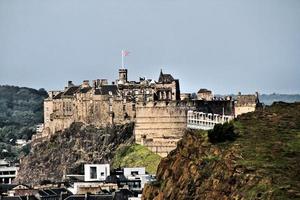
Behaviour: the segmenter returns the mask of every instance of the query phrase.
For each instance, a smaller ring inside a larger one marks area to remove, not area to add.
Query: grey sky
[[[157,79],[161,68],[167,73],[171,73],[176,78],[180,79],[181,90],[185,92],[193,92],[203,87],[211,89],[216,93],[236,93],[240,91],[247,93],[258,91],[265,93],[277,92],[284,93],[300,93],[300,0],[151,0],[0,0],[0,84],[6,84],[51,89],[62,89],[66,84],[67,80],[72,80],[76,83],[80,83],[84,79],[106,78],[112,81],[117,78],[117,71],[121,64],[120,49],[128,49],[131,53],[126,59],[126,66],[131,80],[136,80],[141,76]]]

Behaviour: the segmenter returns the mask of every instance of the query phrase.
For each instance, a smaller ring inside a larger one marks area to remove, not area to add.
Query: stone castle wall
[[[158,82],[143,78],[138,82],[127,80],[127,70],[119,69],[119,80],[109,86],[106,80],[95,80],[92,86],[89,85],[89,81],[85,80],[82,84],[76,86],[70,81],[63,91],[57,91],[49,92],[49,97],[44,102],[44,129],[42,133],[34,136],[32,141],[38,141],[49,137],[56,132],[61,131],[67,128],[74,122],[80,122],[93,125],[97,127],[103,127],[118,124],[122,124],[130,122],[135,122],[135,137],[136,143],[147,146],[150,150],[162,156],[166,156],[169,152],[175,148],[177,142],[182,136],[187,126],[187,111],[190,110],[207,113],[223,115],[231,115],[254,111],[257,100],[255,96],[251,95],[239,95],[236,103],[231,99],[212,99],[212,92],[204,89],[199,91],[210,97],[205,96],[199,100],[189,98],[180,100],[180,95],[179,80],[172,77],[172,75],[160,73]]]
[[[187,111],[186,106],[180,106],[173,102],[168,103],[166,102],[150,102],[144,105],[138,105],[136,109],[136,114],[134,134],[135,134],[136,143],[143,145],[147,147],[152,151],[158,154],[163,157],[167,155],[170,151],[176,148],[177,141],[181,138],[187,125],[186,119]]]

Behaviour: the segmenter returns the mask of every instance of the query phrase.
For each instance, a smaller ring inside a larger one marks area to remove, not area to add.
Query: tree
[[[208,137],[210,142],[215,143],[229,141],[233,141],[236,139],[237,135],[234,131],[234,127],[232,123],[229,123],[227,122],[223,124],[216,124],[213,129],[208,131]]]

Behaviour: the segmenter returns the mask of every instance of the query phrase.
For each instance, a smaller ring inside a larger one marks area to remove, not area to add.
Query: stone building
[[[109,84],[106,79],[95,79],[91,85],[88,80],[84,80],[81,85],[75,85],[69,80],[67,86],[61,91],[50,91],[49,96],[44,102],[44,125],[39,127],[40,134],[35,135],[33,139],[36,140],[49,137],[54,133],[66,129],[74,122],[81,122],[94,125],[98,127],[135,121],[137,116],[144,116],[147,111],[148,121],[152,119],[151,113],[155,114],[156,106],[152,107],[150,112],[148,108],[150,102],[173,102],[180,101],[180,95],[179,80],[174,78],[169,74],[165,74],[161,71],[157,82],[150,79],[142,78],[138,81],[128,81],[128,69],[119,69],[119,77],[116,81]],[[165,107],[159,109],[169,111],[165,103]],[[173,118],[177,117],[169,114],[169,118]],[[139,128],[135,133],[140,134]],[[41,127],[43,128],[41,132]]]
[[[202,100],[211,101],[213,98],[212,91],[205,89],[201,88],[203,89],[200,89],[197,93],[197,98],[198,100]]]
[[[243,95],[239,92],[236,98],[235,103],[234,109],[235,117],[244,113],[252,112],[256,110],[257,107],[261,106],[260,102],[259,101],[259,96],[257,91],[255,94],[256,95],[251,94]]]
[[[252,101],[244,101],[245,97],[238,97],[235,105],[231,98],[225,99],[217,99],[213,97],[212,92],[206,89],[200,89],[197,95],[197,99],[193,99],[190,94],[180,94],[179,80],[174,78],[171,74],[166,74],[161,71],[157,81],[151,79],[141,78],[137,81],[128,81],[128,70],[122,68],[116,81],[110,83],[105,79],[99,79],[95,80],[90,84],[89,80],[85,80],[78,86],[69,81],[63,91],[50,91],[48,98],[44,100],[44,124],[39,126],[39,133],[33,136],[33,143],[42,141],[51,136],[54,132],[62,131],[67,128],[74,122],[81,122],[94,125],[98,127],[102,127],[130,122],[135,122],[135,127],[134,131],[136,143],[144,145],[154,152],[162,156],[166,156],[169,152],[175,148],[177,142],[181,137],[187,127],[187,114],[189,110],[216,115],[224,115],[232,116],[255,109],[256,100]]]

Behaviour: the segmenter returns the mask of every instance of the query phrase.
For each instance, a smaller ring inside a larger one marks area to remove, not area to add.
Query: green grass
[[[294,104],[276,104],[261,111],[242,115],[238,120],[234,122],[235,128],[241,136],[234,142],[239,144],[243,147],[239,150],[243,158],[237,163],[248,168],[249,167],[253,167],[258,170],[262,177],[272,180],[272,182],[268,184],[261,184],[254,187],[247,191],[247,192],[251,200],[256,198],[255,194],[260,194],[262,199],[270,192],[276,195],[276,199],[288,199],[293,198],[293,194],[289,194],[288,189],[278,189],[285,185],[289,185],[291,190],[297,190],[300,186],[299,168],[300,158],[300,103]]]
[[[113,168],[124,167],[145,167],[147,172],[151,174],[155,174],[159,163],[161,159],[161,157],[151,151],[146,147],[141,145],[135,144],[134,145],[128,146],[123,146],[118,149],[117,150],[115,155],[113,159],[112,166]]]

